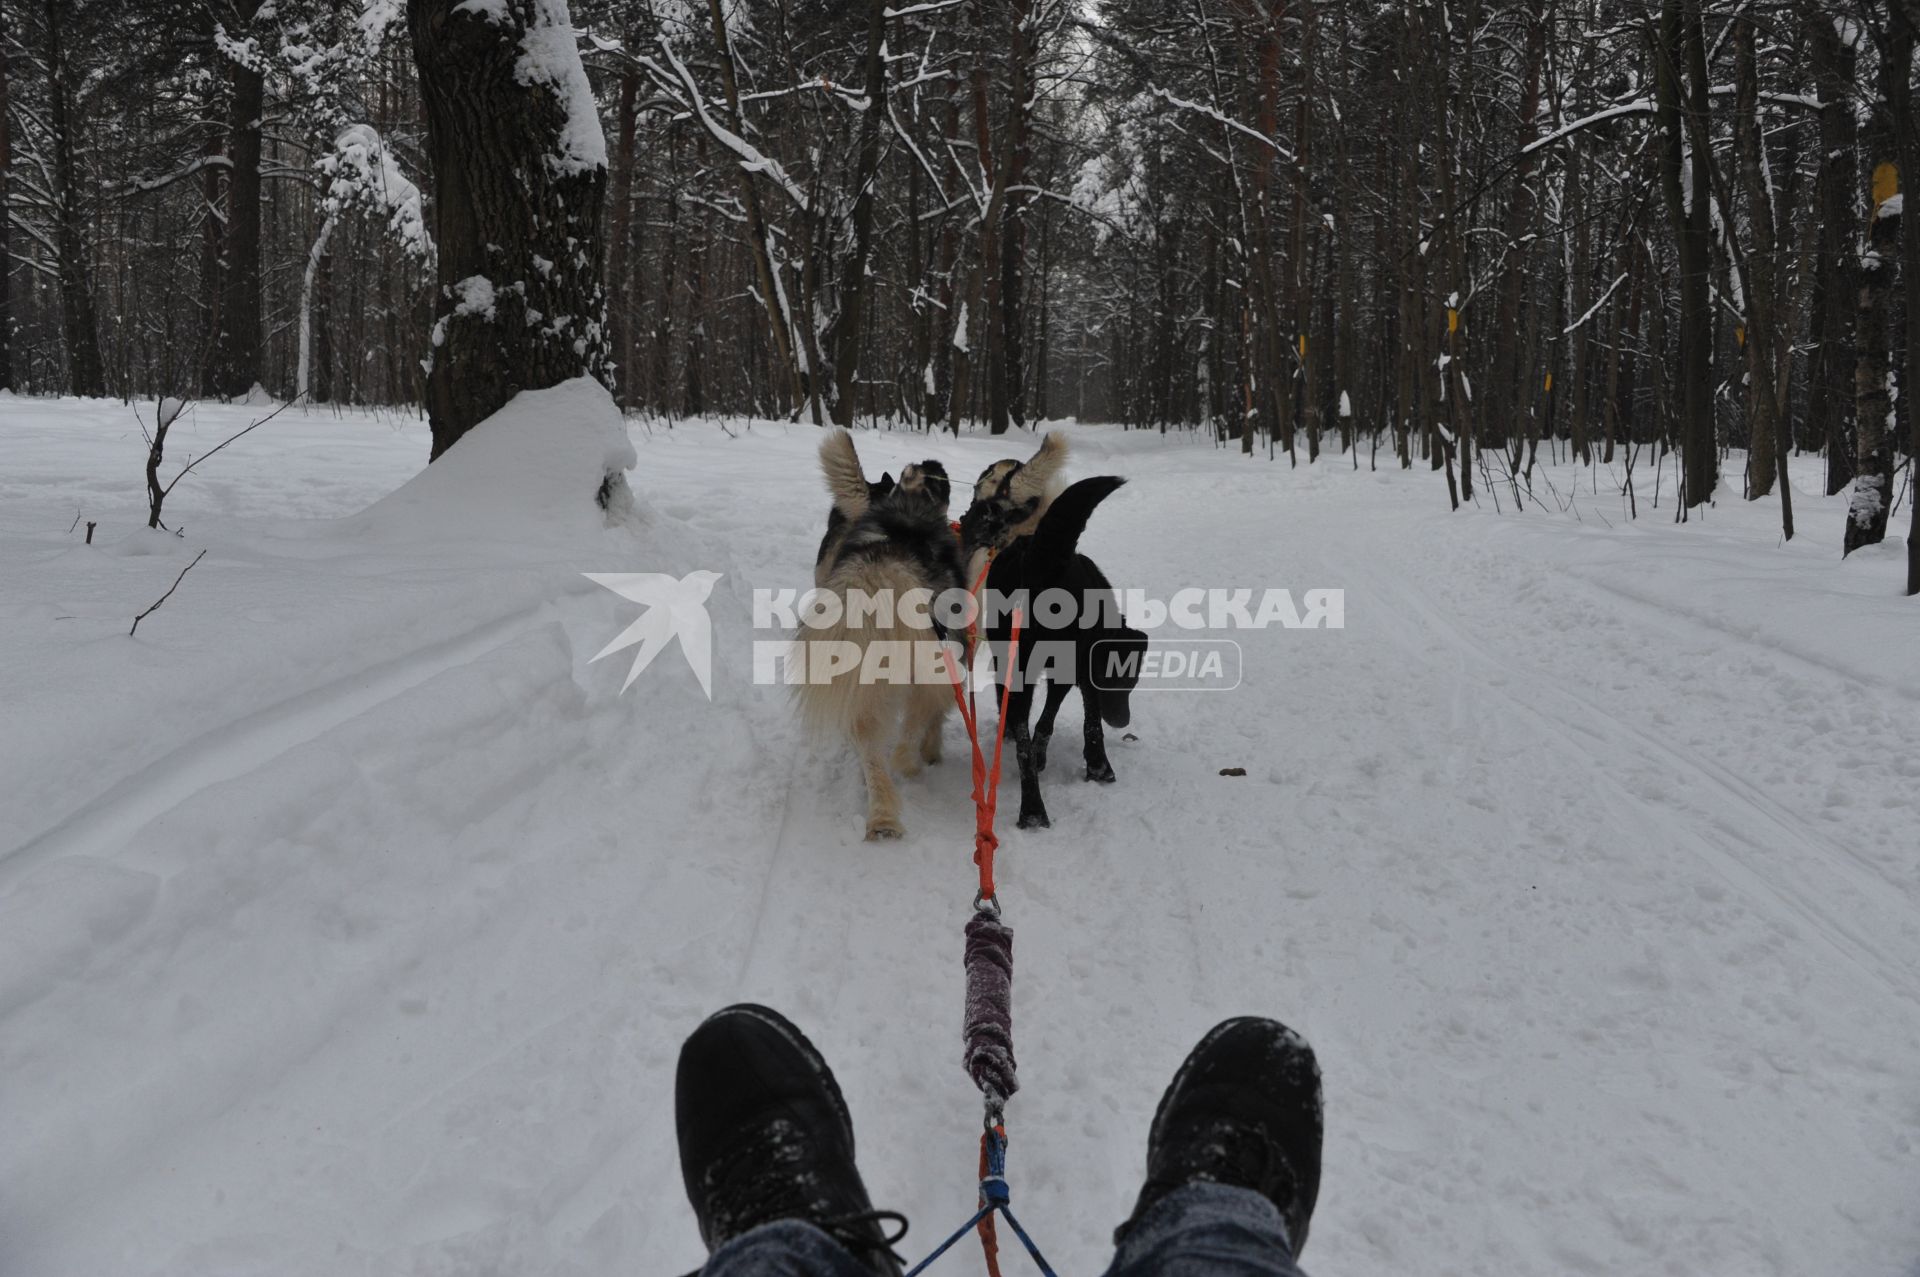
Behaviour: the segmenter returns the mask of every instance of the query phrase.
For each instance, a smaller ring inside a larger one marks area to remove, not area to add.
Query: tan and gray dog
[[[943,465],[933,460],[905,467],[898,482],[867,482],[849,432],[836,429],[819,451],[833,506],[815,570],[816,586],[839,599],[838,617],[830,623],[800,630],[807,678],[795,686],[802,720],[811,732],[849,738],[860,760],[868,796],[866,838],[873,841],[903,834],[893,772],[915,776],[924,764],[940,761],[942,721],[954,702],[950,684],[937,680],[913,681],[910,669],[890,661],[889,677],[876,679],[867,656],[874,644],[888,643],[887,653],[927,652],[945,637],[929,610],[897,606],[910,591],[925,590],[929,599],[964,586],[959,547],[948,521],[950,484]],[[861,660],[822,679],[814,655],[830,649],[859,651]],[[887,601],[877,612],[846,606],[860,599]]]

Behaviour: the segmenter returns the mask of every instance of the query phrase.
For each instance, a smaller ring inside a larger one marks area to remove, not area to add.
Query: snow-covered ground
[[[709,1009],[745,997],[777,1004],[810,1031],[843,1078],[875,1199],[912,1215],[916,1255],[971,1208],[978,1101],[958,1064],[960,929],[971,901],[970,813],[956,721],[945,765],[904,786],[906,841],[862,843],[860,778],[848,755],[802,742],[783,689],[750,681],[752,589],[806,585],[825,510],[810,425],[632,426],[639,519],[608,530],[580,486],[607,449],[586,395],[564,390],[521,406],[513,430],[469,440],[421,478],[426,428],[408,416],[288,412],[185,479],[167,507],[183,538],[145,530],[139,431],[118,404],[0,400],[0,1271],[25,1277],[669,1273],[694,1267],[702,1251],[678,1181],[669,1090],[678,1042]],[[1343,587],[1345,629],[1248,632],[1238,692],[1140,694],[1112,788],[1080,783],[1072,702],[1046,780],[1052,831],[1003,831],[1001,894],[1018,935],[1015,1005],[1023,1090],[1010,1108],[1015,1204],[1064,1272],[1095,1272],[1138,1184],[1151,1105],[1193,1038],[1227,1013],[1269,1012],[1307,1032],[1325,1067],[1329,1141],[1308,1266],[1335,1274],[1913,1274],[1920,1271],[1920,854],[1920,602],[1899,598],[1902,545],[1837,560],[1843,507],[1800,471],[1798,540],[1779,544],[1773,503],[1727,502],[1684,528],[1663,507],[1627,524],[1618,500],[1557,469],[1555,510],[1449,512],[1437,475],[1248,462],[1194,439],[1073,426],[1073,475],[1128,474],[1084,542],[1122,587]],[[716,570],[714,700],[669,651],[620,696],[627,657],[589,661],[637,612],[581,572]],[[862,433],[870,471],[934,454],[962,476],[1033,443]],[[202,408],[175,429],[175,454],[202,450],[248,420],[247,409]],[[202,548],[208,555],[132,639],[126,627]],[[978,1271],[965,1249],[937,1271]]]

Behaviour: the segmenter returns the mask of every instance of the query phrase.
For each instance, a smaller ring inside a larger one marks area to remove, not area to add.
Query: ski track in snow
[[[403,544],[346,516],[418,469],[425,430],[314,413],[194,474],[169,505],[188,542],[145,534],[124,408],[0,398],[17,463],[0,478],[0,682],[10,786],[0,848],[0,1270],[37,1276],[680,1272],[701,1256],[673,1154],[671,1082],[678,1041],[707,1012],[742,997],[774,1003],[805,1027],[841,1075],[875,1201],[911,1215],[916,1256],[970,1209],[979,1103],[959,1066],[960,934],[973,889],[967,743],[950,718],[943,762],[902,785],[906,840],[863,844],[861,778],[849,750],[806,742],[780,689],[748,684],[751,589],[806,585],[824,510],[811,426],[634,428],[641,527],[569,544],[502,516],[498,541]],[[1192,439],[1075,426],[1071,475],[1128,474],[1084,542],[1121,587],[1344,587],[1346,630],[1244,633],[1245,681],[1235,693],[1137,695],[1131,735],[1108,734],[1117,785],[1083,783],[1077,696],[1064,709],[1044,779],[1053,830],[1001,830],[1000,893],[1017,936],[1011,1176],[1022,1217],[1062,1271],[1097,1271],[1138,1186],[1152,1105],[1190,1043],[1223,1015],[1274,1013],[1314,1040],[1327,1078],[1327,1167],[1307,1261],[1315,1273],[1913,1274],[1920,1249],[1910,1189],[1920,1118],[1920,858],[1914,857],[1920,669],[1894,547],[1833,561],[1845,502],[1797,492],[1802,538],[1781,548],[1768,508],[1729,502],[1687,528],[1656,511],[1611,530],[1556,514],[1449,513],[1436,475],[1250,462]],[[717,569],[713,703],[670,649],[621,697],[626,654],[587,663],[632,611],[579,571]],[[1033,440],[861,433],[870,473],[934,454],[961,480]],[[213,551],[134,641],[123,630],[198,544]],[[94,551],[60,536],[77,498],[102,526]]]
[[[365,672],[270,707],[167,752],[162,759],[93,798],[58,825],[15,847],[0,864],[0,892],[45,860],[119,851],[130,847],[136,833],[183,802],[213,786],[241,778],[289,752],[427,682],[496,650],[531,627],[537,616],[519,612],[452,639],[375,666]]]

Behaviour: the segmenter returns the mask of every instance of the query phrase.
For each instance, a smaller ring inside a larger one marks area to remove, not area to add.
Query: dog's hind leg
[[[907,778],[918,775],[924,764],[939,762],[941,755],[941,728],[945,712],[951,701],[944,685],[934,687],[915,686],[903,719],[900,737],[894,751],[894,768]]]
[[[946,708],[943,702],[941,707],[929,715],[920,743],[920,759],[925,764],[937,764],[943,760],[943,726]]]
[[[1034,765],[1034,751],[1028,723],[1033,693],[1030,687],[1013,691],[1008,702],[1006,731],[1013,739],[1020,773],[1021,800],[1017,826],[1022,829],[1050,827],[1050,821],[1041,796],[1037,769]]]
[[[1084,715],[1084,732],[1086,780],[1102,783],[1114,783],[1116,777],[1105,750],[1104,730],[1100,713],[1100,691],[1089,684],[1081,686]]]
[[[850,733],[861,761],[868,793],[867,840],[872,841],[900,837],[904,831],[900,821],[898,796],[886,761],[887,723],[878,715],[868,710],[855,719]]]
[[[1073,685],[1057,681],[1049,682],[1042,711],[1033,731],[1034,770],[1041,773],[1045,770],[1049,745],[1057,714]]]

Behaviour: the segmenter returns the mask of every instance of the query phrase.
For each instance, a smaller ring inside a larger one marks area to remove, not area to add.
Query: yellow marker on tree
[[[1553,373],[1547,372],[1544,378],[1544,392],[1550,394],[1553,387]]]
[[[1871,191],[1876,216],[1881,205],[1899,193],[1900,189],[1899,175],[1897,165],[1891,162],[1885,162],[1876,166],[1873,172]]]
[[[1447,330],[1450,335],[1457,332],[1459,324],[1459,311],[1455,308],[1449,307],[1447,311],[1448,321],[1448,326]]]

